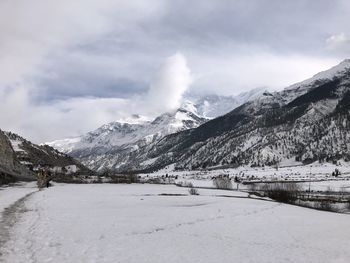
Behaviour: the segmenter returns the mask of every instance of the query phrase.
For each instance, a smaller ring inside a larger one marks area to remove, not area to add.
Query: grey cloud
[[[328,38],[326,39],[327,49],[332,52],[335,53],[339,54],[341,56],[342,54],[350,52],[350,36],[343,32],[341,33],[332,35]]]
[[[339,19],[339,12],[344,9],[345,1],[311,1],[301,0],[295,1],[261,0],[259,1],[179,1],[163,1],[161,7],[153,15],[129,24],[113,27],[106,33],[73,46],[65,50],[64,57],[52,56],[47,67],[52,68],[59,75],[59,79],[45,78],[44,87],[54,90],[51,94],[63,95],[57,97],[74,96],[81,96],[81,92],[73,93],[69,87],[73,88],[78,91],[86,91],[86,95],[101,96],[118,96],[122,93],[127,94],[137,93],[148,88],[152,76],[163,59],[176,51],[180,51],[191,58],[189,64],[198,64],[194,58],[201,57],[208,61],[220,61],[216,57],[218,52],[227,54],[233,57],[238,57],[260,53],[268,53],[281,56],[296,55],[308,57],[320,57],[325,53],[329,60],[329,50],[325,52],[325,40],[337,28],[343,26],[343,20]],[[57,89],[58,85],[54,85],[58,81],[65,84],[66,88]],[[227,78],[223,81],[230,82],[230,76],[221,74],[220,78]],[[112,83],[116,83],[114,91],[120,88],[120,92],[111,92]]]
[[[73,135],[96,127],[104,121],[114,120],[137,111],[145,111],[150,107],[138,99],[149,92],[153,80],[161,64],[170,56],[177,52],[183,53],[194,80],[189,90],[198,93],[234,94],[260,86],[281,88],[310,76],[335,64],[347,56],[349,49],[346,41],[336,41],[343,33],[346,40],[350,34],[348,27],[350,2],[345,0],[330,1],[326,0],[313,1],[307,0],[283,1],[279,0],[227,0],[207,1],[197,0],[189,1],[137,0],[133,1],[115,0],[84,0],[70,1],[36,0],[32,1],[15,0],[0,2],[0,73],[0,90],[1,100],[0,127],[17,131],[36,139]],[[43,125],[53,127],[67,120],[72,131],[63,128],[45,131],[37,129],[34,122],[39,121],[40,111],[47,112],[42,118]],[[125,102],[135,101],[142,104],[141,108],[136,105],[125,108]],[[93,118],[87,119],[89,108],[97,111]],[[28,111],[39,119],[28,118]],[[168,110],[167,104],[157,110]],[[78,118],[80,127],[75,123]],[[103,103],[107,101],[108,107]]]

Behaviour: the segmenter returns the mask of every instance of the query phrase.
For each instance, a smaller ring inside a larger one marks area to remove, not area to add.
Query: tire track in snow
[[[5,254],[3,250],[5,244],[10,240],[11,234],[11,230],[18,221],[23,213],[28,211],[25,206],[25,201],[30,198],[33,194],[37,192],[38,191],[34,191],[17,200],[17,201],[8,207],[3,210],[0,222],[0,262],[5,262],[3,257]]]

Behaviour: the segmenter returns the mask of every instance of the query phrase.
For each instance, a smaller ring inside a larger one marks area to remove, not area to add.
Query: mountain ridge
[[[225,115],[210,121],[186,133],[180,133],[175,136],[164,138],[165,145],[156,145],[156,153],[149,157],[161,159],[149,169],[158,169],[174,163],[176,169],[200,169],[217,166],[229,165],[233,166],[248,165],[254,166],[275,165],[287,159],[293,159],[297,161],[307,163],[313,161],[334,161],[344,158],[350,161],[349,154],[350,144],[348,135],[349,109],[350,69],[350,64],[347,60],[341,63],[341,71],[332,75],[323,73],[319,75],[321,79],[314,78],[312,82],[302,82],[293,89],[287,88],[283,91],[267,94],[255,100],[246,103]],[[329,128],[333,125],[337,126],[333,129]],[[314,97],[315,91],[319,97]],[[167,157],[171,152],[171,158]]]
[[[221,114],[222,110],[229,107],[230,103],[239,104],[240,98],[216,96],[210,97],[207,96],[203,98],[192,98],[193,101],[186,99],[183,103],[180,108],[172,112],[164,113],[157,117],[152,121],[147,121],[135,124],[131,124],[118,122],[113,122],[102,126],[94,131],[90,132],[83,136],[77,138],[58,140],[47,144],[56,148],[79,159],[86,165],[95,170],[101,170],[102,168],[119,169],[118,163],[125,167],[138,168],[149,161],[144,159],[152,145],[162,140],[164,136],[186,130],[195,128],[209,120],[209,118],[204,117],[205,110],[203,105],[214,104],[215,114]],[[247,100],[258,94],[262,93],[262,89],[257,89],[253,91],[244,93],[239,96],[244,96],[244,100]],[[135,165],[130,164],[134,161]]]
[[[141,143],[137,144],[130,143],[116,147],[107,147],[100,153],[98,148],[93,148],[89,151],[71,151],[72,156],[76,157],[91,168],[98,170],[108,168],[119,172],[132,171],[153,171],[172,164],[175,169],[206,169],[211,167],[248,165],[253,166],[277,165],[288,160],[292,160],[301,164],[316,161],[336,161],[342,158],[349,160],[350,139],[348,135],[349,127],[349,118],[350,60],[345,60],[338,65],[315,75],[309,79],[287,87],[281,91],[271,92],[266,91],[252,99],[246,101],[239,106],[227,113],[194,126],[176,130]],[[198,109],[196,105],[192,103],[193,108]]]
[[[0,185],[4,183],[12,182],[18,179],[23,180],[32,180],[35,178],[33,173],[25,168],[19,161],[17,157],[9,140],[4,132],[0,129]]]
[[[39,169],[49,169],[53,174],[55,180],[69,182],[72,178],[72,176],[88,176],[94,173],[72,157],[60,152],[53,148],[47,145],[37,145],[12,132],[5,132],[0,130],[0,184],[11,182],[18,180],[36,180],[36,174]],[[75,181],[79,181],[77,177]]]

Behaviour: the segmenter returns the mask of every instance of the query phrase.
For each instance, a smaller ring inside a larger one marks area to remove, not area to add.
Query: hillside
[[[72,157],[62,153],[49,146],[45,145],[42,146],[34,144],[18,135],[10,132],[4,132],[0,131],[0,184],[11,182],[18,180],[36,180],[36,172],[40,169],[50,169],[56,180],[61,181],[69,181],[70,178],[82,175],[85,176],[90,175],[94,173]]]
[[[226,113],[235,106],[240,105],[247,101],[258,97],[263,93],[263,89],[257,89],[235,96],[222,96],[210,95],[204,96],[187,95],[185,100],[180,108],[171,112],[164,113],[157,117],[152,121],[146,121],[136,115],[123,122],[118,121],[107,124],[91,132],[79,137],[54,141],[47,144],[78,159],[90,168],[96,170],[101,171],[105,169],[110,169],[120,171],[126,171],[138,169],[144,169],[153,163],[156,159],[149,158],[149,151],[156,145],[162,141],[165,136],[179,132],[195,128],[208,121],[208,120]]]
[[[23,180],[33,180],[35,177],[34,173],[26,169],[19,161],[12,147],[10,142],[4,132],[0,130],[0,185],[6,183],[14,181],[18,179]]]
[[[171,165],[176,169],[202,169],[223,167],[279,165],[286,163],[304,164],[316,161],[323,162],[335,162],[342,159],[346,161],[350,161],[349,126],[350,69],[350,60],[344,60],[342,63],[328,70],[317,74],[311,78],[288,87],[279,92],[270,92],[258,90],[241,96],[242,104],[226,114],[210,120],[200,116],[210,113],[210,105],[219,113],[219,101],[228,102],[221,97],[196,100],[197,104],[192,102],[174,112],[161,115],[152,122],[134,124],[114,122],[106,125],[82,137],[50,143],[53,147],[60,148],[92,169],[98,170],[111,169],[119,172],[140,171],[153,171]]]
[[[232,167],[244,165],[256,166],[275,165],[286,162],[292,162],[307,163],[315,161],[326,162],[335,162],[341,159],[350,161],[350,118],[349,114],[350,82],[350,60],[346,60],[337,66],[327,71],[318,74],[310,79],[287,88],[280,92],[266,93],[258,99],[246,103],[225,115],[207,122],[195,129],[167,136],[150,150],[148,157],[157,159],[149,168],[158,169],[170,164],[174,164],[175,169],[193,169],[226,166]]]

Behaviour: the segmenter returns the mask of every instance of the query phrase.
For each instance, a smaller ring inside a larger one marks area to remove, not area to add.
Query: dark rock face
[[[5,133],[9,140],[17,142],[18,148],[15,152],[16,158],[30,170],[32,170],[41,167],[51,167],[49,168],[58,167],[64,167],[74,165],[79,169],[81,173],[88,174],[92,172],[79,162],[72,157],[58,151],[51,147],[47,145],[38,145],[34,144],[20,136],[16,134],[9,132]]]
[[[42,146],[34,144],[18,135],[10,132],[4,132],[0,130],[0,185],[2,184],[14,182],[18,180],[36,180],[37,176],[36,177],[37,170],[41,168],[50,169],[54,171],[59,171],[60,176],[70,177],[72,175],[89,175],[93,174],[92,171],[73,158],[65,154],[59,152],[51,147],[46,145]],[[66,170],[73,167],[75,171]]]
[[[15,169],[16,163],[15,155],[13,149],[12,150],[11,144],[5,135],[1,130],[0,132],[0,167],[9,171],[13,171]]]
[[[24,180],[34,180],[35,176],[33,172],[29,171],[22,166],[18,160],[10,142],[4,132],[0,130],[0,185],[2,184],[16,181],[17,179]]]

